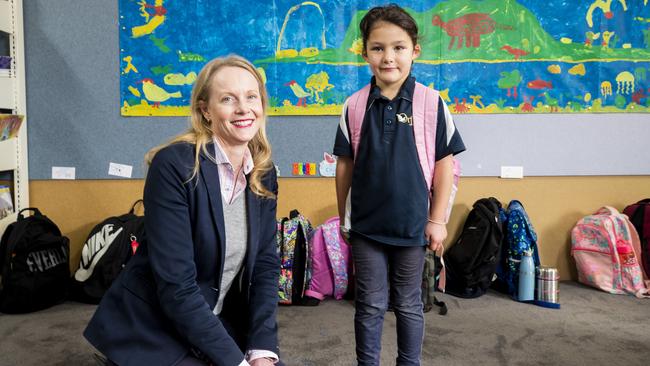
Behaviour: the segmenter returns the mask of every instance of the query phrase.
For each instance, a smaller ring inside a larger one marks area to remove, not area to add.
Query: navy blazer
[[[225,246],[225,227],[219,178],[217,165],[201,151],[199,174],[190,181],[194,160],[194,144],[178,143],[164,148],[156,154],[148,172],[144,189],[145,219],[145,237],[137,252],[104,296],[84,333],[89,342],[118,365],[173,365],[183,358],[191,348],[198,349],[216,365],[233,366],[241,362],[247,349],[270,350],[279,355],[276,324],[279,259],[275,248],[276,216],[276,200],[257,197],[247,185],[245,192],[248,233],[247,253],[243,268],[233,282],[219,318],[212,313],[217,302],[224,264]],[[272,169],[263,178],[264,187],[277,194],[276,170]],[[215,145],[209,144],[206,151],[213,153]]]

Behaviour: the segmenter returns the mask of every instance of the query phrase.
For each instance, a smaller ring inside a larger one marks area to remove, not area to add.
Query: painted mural
[[[419,82],[439,90],[454,113],[539,113],[650,112],[650,5],[647,0],[404,0],[399,2],[418,22],[422,55],[417,59],[412,72]],[[266,78],[272,115],[338,115],[345,98],[368,82],[371,75],[361,55],[362,43],[358,29],[359,21],[370,7],[386,3],[382,1],[321,0],[317,1],[251,0],[247,2],[203,0],[119,0],[121,114],[127,116],[168,116],[187,115],[192,85],[198,73],[207,60],[232,53],[240,54],[253,62]]]

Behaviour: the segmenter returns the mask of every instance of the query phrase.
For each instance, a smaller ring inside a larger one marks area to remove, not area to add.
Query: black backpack
[[[65,300],[68,294],[69,262],[69,239],[61,234],[59,228],[36,208],[25,208],[19,212],[17,221],[8,226],[0,241],[0,265],[2,276],[2,288],[0,292],[0,312],[7,313],[25,313],[45,309]],[[32,211],[33,215],[27,217],[22,214],[26,211]]]
[[[640,258],[638,258],[646,275],[650,278],[650,199],[643,199],[634,204],[629,205],[624,209],[623,213],[627,215],[635,228],[639,236],[641,249]]]
[[[77,301],[94,304],[98,304],[104,294],[134,254],[144,234],[144,216],[135,215],[135,206],[143,200],[138,200],[133,205],[129,212],[120,216],[110,217],[95,226],[90,232],[86,241],[83,246],[79,266],[71,280],[71,298]]]
[[[500,258],[503,235],[502,219],[499,212],[501,208],[500,202],[494,197],[478,199],[475,203],[466,220],[461,233],[455,244],[443,255],[446,267],[446,292],[457,297],[468,298],[473,298],[481,296],[486,292],[494,278],[496,268]]]

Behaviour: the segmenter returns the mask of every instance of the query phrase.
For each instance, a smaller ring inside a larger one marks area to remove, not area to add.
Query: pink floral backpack
[[[311,297],[321,300],[328,296],[333,297],[338,300],[342,299],[348,288],[348,284],[351,279],[351,249],[343,239],[340,233],[338,217],[332,217],[316,228],[310,240],[311,280],[305,294]]]
[[[640,259],[640,242],[637,232],[627,217],[611,207],[605,206],[592,215],[587,216],[578,221],[572,232],[572,246],[571,253],[575,260],[580,282],[614,294],[630,294],[640,298],[650,298],[650,282],[646,277]]]

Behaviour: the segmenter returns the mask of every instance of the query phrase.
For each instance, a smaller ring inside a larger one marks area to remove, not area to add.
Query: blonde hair
[[[266,113],[268,105],[268,97],[262,76],[250,62],[238,55],[230,55],[225,57],[213,59],[202,68],[196,80],[192,90],[191,103],[190,126],[187,131],[173,138],[168,142],[152,149],[145,154],[145,161],[150,165],[156,153],[165,147],[175,143],[182,142],[190,143],[195,145],[195,159],[192,176],[188,179],[188,183],[197,176],[199,169],[199,155],[201,151],[214,161],[213,153],[208,152],[206,146],[212,141],[214,133],[211,127],[211,123],[204,116],[201,110],[201,103],[209,103],[211,81],[216,73],[223,67],[238,67],[250,72],[258,82],[264,114],[261,119],[259,129],[255,136],[247,143],[254,162],[254,167],[250,174],[248,181],[251,191],[261,197],[275,199],[276,195],[265,187],[261,181],[266,172],[274,168],[271,159],[271,147],[266,134]]]

